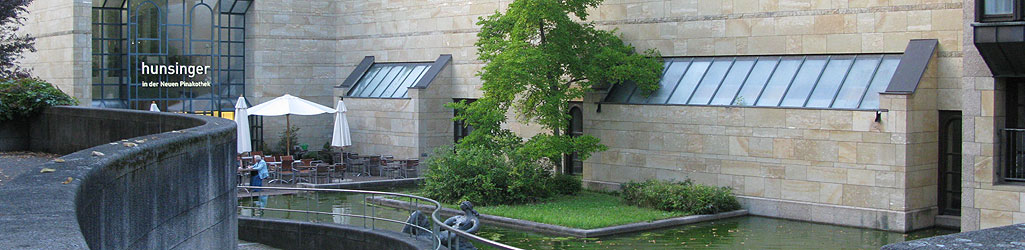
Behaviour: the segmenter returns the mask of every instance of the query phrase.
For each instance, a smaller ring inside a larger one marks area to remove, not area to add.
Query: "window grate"
[[[1002,168],[1000,172],[1002,181],[1007,182],[1025,182],[1025,129],[1003,129],[1003,161]]]

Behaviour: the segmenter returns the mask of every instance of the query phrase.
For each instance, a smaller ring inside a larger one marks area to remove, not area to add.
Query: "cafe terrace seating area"
[[[269,167],[270,178],[264,180],[264,184],[291,185],[296,185],[300,183],[319,184],[346,182],[355,179],[379,179],[416,178],[420,176],[419,159],[398,159],[390,155],[363,155],[346,152],[331,152],[331,159],[327,161],[314,159],[300,159],[290,155],[265,155],[260,151],[246,152],[238,155],[239,166],[252,167],[257,161],[254,156],[262,157]],[[248,184],[249,174],[255,174],[255,171],[239,171],[239,185]]]

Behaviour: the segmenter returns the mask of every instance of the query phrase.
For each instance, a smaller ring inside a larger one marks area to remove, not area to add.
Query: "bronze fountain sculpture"
[[[480,228],[479,213],[473,209],[472,203],[468,201],[464,201],[459,205],[464,214],[451,217],[445,220],[444,224],[448,225],[458,230],[473,234],[479,231]],[[441,230],[438,234],[441,244],[452,249],[451,243],[456,243],[457,250],[476,250],[477,248],[469,241],[455,233],[445,230]],[[407,220],[407,223],[419,226],[425,228],[430,228],[428,217],[419,211],[414,211]],[[420,230],[408,225],[403,228],[402,232],[420,236]]]

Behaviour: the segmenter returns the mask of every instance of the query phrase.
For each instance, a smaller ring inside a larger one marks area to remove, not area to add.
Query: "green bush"
[[[466,200],[480,206],[527,203],[547,199],[555,194],[552,187],[553,179],[550,166],[542,161],[532,161],[524,160],[499,148],[483,147],[458,146],[454,148],[443,148],[436,150],[433,156],[424,162],[428,169],[423,187],[424,196],[446,203],[456,203]]]
[[[576,194],[581,191],[582,187],[581,179],[577,176],[565,174],[558,174],[554,176],[552,184],[552,189],[556,192],[560,194],[565,194],[569,195]]]
[[[78,101],[64,93],[49,83],[39,79],[31,78],[23,78],[19,79],[10,79],[0,80],[0,121],[4,121],[27,118],[40,112],[45,108],[50,106],[65,105],[77,105]]]
[[[732,193],[731,189],[727,187],[714,187],[693,183],[689,180],[682,182],[675,182],[655,180],[650,180],[643,182],[630,182],[623,186],[622,194],[627,203],[643,207],[648,207],[666,211],[675,211],[693,214],[712,214],[740,209],[740,204]]]
[[[319,160],[318,156],[319,156],[318,152],[313,151],[309,151],[305,153],[304,153],[301,158],[304,159],[314,159]]]

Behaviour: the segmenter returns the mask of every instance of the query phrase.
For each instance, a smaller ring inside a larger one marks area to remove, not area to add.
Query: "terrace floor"
[[[16,151],[18,152],[0,152],[0,186],[1,186],[18,176],[25,173],[36,166],[58,158],[60,155],[36,152]]]

